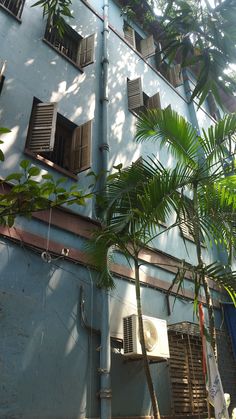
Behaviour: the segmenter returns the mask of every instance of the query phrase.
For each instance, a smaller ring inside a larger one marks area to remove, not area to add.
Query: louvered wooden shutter
[[[181,65],[179,64],[177,64],[170,68],[169,67],[168,74],[170,83],[175,87],[177,87],[183,84],[182,72],[181,71]]]
[[[125,38],[129,43],[130,44],[135,48],[136,48],[135,33],[134,29],[127,25],[125,26],[124,27],[124,36]]]
[[[192,240],[194,240],[193,233],[193,224],[189,219],[187,220],[184,219],[184,216],[181,212],[180,216],[180,220],[181,222],[180,227],[181,233],[183,236]]]
[[[70,170],[75,173],[77,173],[90,167],[91,163],[91,133],[92,121],[88,121],[88,122],[76,128],[73,133],[71,151],[70,166]]]
[[[134,110],[139,108],[143,106],[144,104],[142,88],[141,78],[138,78],[134,80],[127,80],[128,100],[128,106],[129,110]]]
[[[94,63],[94,57],[95,47],[94,49],[95,43],[95,34],[94,34],[84,38],[79,42],[78,59],[77,58],[78,65],[82,67],[92,63],[93,61]]]
[[[148,109],[161,109],[161,105],[159,92],[158,94],[157,92],[156,94],[149,98],[148,101]]]
[[[32,119],[30,129],[30,133],[29,140],[27,146],[31,151],[36,153],[52,151],[54,147],[55,136],[57,113],[57,103],[39,103],[34,106],[33,111]]]
[[[143,56],[143,57],[147,58],[155,54],[156,47],[155,49],[153,34],[145,39],[141,40],[140,45],[141,49],[141,53]]]

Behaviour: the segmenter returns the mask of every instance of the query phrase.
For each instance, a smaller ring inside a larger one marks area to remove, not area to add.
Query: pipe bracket
[[[102,399],[111,399],[112,397],[112,390],[110,389],[102,389],[104,390],[100,390],[98,393],[98,396]]]
[[[99,148],[100,151],[105,151],[103,150],[108,151],[110,150],[110,149],[109,145],[106,143],[104,143],[100,145]]]

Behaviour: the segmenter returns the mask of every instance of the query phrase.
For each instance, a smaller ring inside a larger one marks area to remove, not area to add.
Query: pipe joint
[[[112,392],[110,388],[106,389],[104,389],[99,391],[98,396],[102,399],[111,399],[112,397]]]
[[[98,368],[99,375],[100,374],[108,374],[109,372],[107,369],[103,368]]]

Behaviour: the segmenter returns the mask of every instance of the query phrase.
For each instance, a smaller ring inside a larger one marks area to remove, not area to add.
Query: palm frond
[[[137,123],[136,141],[140,142],[149,140],[158,142],[161,147],[166,146],[177,159],[183,161],[192,167],[196,166],[199,150],[198,134],[194,127],[169,107],[163,110],[155,109],[157,110],[150,110],[140,116]]]

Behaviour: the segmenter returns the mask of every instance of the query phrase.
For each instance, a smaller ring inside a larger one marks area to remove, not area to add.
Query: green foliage
[[[228,115],[214,126],[203,132],[202,138],[188,122],[169,108],[162,110],[151,110],[138,119],[136,141],[153,141],[158,143],[161,148],[166,147],[176,159],[175,167],[166,169],[157,158],[140,159],[127,168],[117,165],[116,170],[107,180],[106,190],[100,202],[104,207],[105,216],[103,229],[96,232],[92,241],[90,249],[91,260],[94,265],[102,274],[100,284],[108,288],[114,286],[109,263],[107,267],[105,261],[109,249],[119,249],[126,256],[128,261],[138,253],[142,247],[150,244],[153,238],[182,223],[184,214],[184,221],[193,225],[193,235],[196,242],[203,236],[218,246],[223,246],[227,248],[233,243],[236,248],[236,242],[232,235],[232,221],[236,214],[236,203],[235,192],[236,184],[234,171],[228,172],[226,165],[229,155],[228,148],[229,140],[234,144],[236,129],[236,115]],[[224,288],[234,300],[236,289],[235,273],[219,264],[215,265],[215,269],[200,264],[192,269],[195,286],[195,298],[197,299],[204,277],[210,278]],[[176,221],[165,230],[159,228],[162,222],[168,223],[170,216],[176,213]],[[186,271],[184,266],[174,280],[181,286]],[[197,190],[197,209],[189,196],[194,188]]]
[[[74,204],[81,205],[85,205],[85,198],[89,198],[89,195],[84,195],[78,190],[74,190],[74,188],[67,190],[64,185],[67,180],[63,178],[55,181],[51,175],[42,175],[42,181],[39,181],[38,178],[41,172],[39,168],[33,165],[28,160],[23,160],[20,165],[22,170],[16,173],[12,173],[2,181],[3,189],[6,188],[6,191],[0,195],[0,223],[4,225],[13,225],[17,215],[31,216],[32,213],[38,211],[47,209],[64,204],[70,205]],[[3,185],[7,182],[10,182],[12,186],[10,188]]]
[[[236,82],[234,73],[231,71],[225,72],[224,70],[229,68],[230,64],[236,64],[236,29],[235,25],[236,7],[235,0],[223,0],[215,7],[211,7],[208,1],[174,0],[154,0],[145,2],[145,6],[141,1],[127,0],[121,2],[128,19],[136,20],[140,24],[148,28],[151,33],[152,31],[159,42],[159,48],[156,59],[160,63],[163,61],[169,65],[176,60],[184,67],[192,69],[196,78],[196,84],[192,94],[192,99],[199,97],[199,106],[201,106],[210,90],[219,106],[223,107],[220,92],[223,91],[229,94],[236,92]],[[158,18],[155,14],[155,6],[159,13]]]
[[[47,17],[48,21],[53,27],[57,29],[58,33],[62,38],[66,30],[66,26],[65,17],[73,18],[73,16],[71,12],[71,7],[72,3],[71,0],[38,0],[37,2],[32,5],[32,7],[39,6],[43,7],[43,17]]]
[[[67,179],[65,178],[60,178],[56,181],[51,174],[45,174],[41,176],[41,170],[29,161],[25,159],[21,161],[19,171],[10,174],[5,179],[1,180],[2,192],[0,195],[0,224],[11,226],[14,224],[16,216],[20,215],[30,217],[33,212],[40,211],[64,204],[71,205],[85,205],[86,199],[91,199],[91,194],[83,194],[77,187],[77,185],[73,185],[69,188],[66,187]],[[5,128],[0,128],[0,133],[7,133],[11,131]]]

